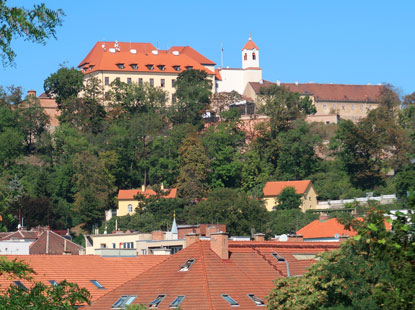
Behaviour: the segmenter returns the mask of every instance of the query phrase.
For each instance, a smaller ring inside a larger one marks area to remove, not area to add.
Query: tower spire
[[[252,41],[252,37],[250,32],[249,35],[249,41]]]

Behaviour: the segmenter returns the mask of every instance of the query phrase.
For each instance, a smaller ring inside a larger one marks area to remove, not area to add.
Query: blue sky
[[[58,40],[50,39],[45,46],[19,40],[11,44],[17,53],[15,67],[1,67],[0,84],[22,86],[24,90],[35,89],[38,93],[43,91],[43,81],[52,73],[58,71],[60,63],[76,67],[87,54],[97,41],[151,42],[162,50],[174,45],[189,45],[220,65],[220,50],[222,41],[224,50],[224,66],[241,67],[241,49],[250,34],[260,49],[260,65],[263,69],[263,76],[265,80],[287,82],[306,82],[360,84],[390,83],[402,90],[402,94],[415,92],[415,17],[415,1],[333,1],[303,0],[293,1],[235,0],[209,1],[195,0],[143,1],[139,0],[99,1],[43,1],[52,9],[61,8],[66,12],[63,24],[57,31]],[[29,7],[42,0],[9,0],[7,4]]]

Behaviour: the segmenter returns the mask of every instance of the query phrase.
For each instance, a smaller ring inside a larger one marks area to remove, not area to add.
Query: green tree
[[[320,217],[316,214],[310,213],[305,213],[298,209],[284,210],[280,210],[278,206],[278,209],[269,213],[269,216],[266,223],[266,233],[272,236],[274,235],[289,234],[296,234],[297,231],[306,225]]]
[[[179,124],[188,123],[200,128],[202,127],[202,115],[207,109],[209,105],[212,89],[212,82],[207,77],[207,73],[204,71],[191,69],[183,71],[178,75],[175,86],[177,99],[176,102],[173,102],[169,110],[169,116],[170,120],[174,125]]]
[[[279,132],[284,131],[290,128],[293,121],[300,118],[304,118],[308,115],[316,113],[316,109],[312,102],[308,96],[302,97],[299,93],[295,93],[282,86],[273,85],[269,87],[261,87],[259,94],[260,95],[259,99],[262,104],[260,107],[260,111],[270,117],[269,125],[272,137],[276,137]]]
[[[59,109],[64,109],[65,107],[63,105],[65,101],[75,100],[80,92],[84,89],[83,80],[83,73],[75,68],[69,68],[62,66],[58,70],[58,71],[50,75],[44,82],[44,89],[47,95],[55,98]]]
[[[210,164],[204,148],[198,136],[194,134],[191,134],[182,141],[182,145],[179,150],[179,156],[180,170],[177,182],[178,192],[179,197],[189,200],[199,199],[203,198],[206,190],[206,183],[208,179],[210,170]]]
[[[0,52],[4,66],[12,63],[16,55],[11,46],[13,40],[17,37],[22,37],[28,41],[45,44],[46,40],[52,37],[56,38],[56,28],[62,24],[63,11],[59,9],[55,11],[48,8],[43,3],[39,5],[34,5],[32,9],[27,9],[23,7],[10,7],[6,5],[6,1],[0,1],[0,19],[2,26],[0,32]]]
[[[188,206],[188,222],[193,224],[202,223],[217,223],[226,224],[227,230],[231,235],[235,235],[242,236],[251,235],[252,229],[260,233],[265,230],[264,220],[267,216],[267,212],[261,201],[256,199],[250,198],[246,194],[235,189],[225,188],[219,188],[207,194],[207,199],[200,202],[193,206]]]
[[[288,186],[289,187],[285,187],[277,197],[277,201],[278,203],[276,207],[276,209],[281,210],[285,210],[298,209],[301,204],[301,199],[302,195],[296,193],[296,189],[294,187]]]

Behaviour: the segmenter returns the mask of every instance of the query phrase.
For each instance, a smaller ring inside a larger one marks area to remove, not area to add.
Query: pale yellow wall
[[[301,199],[302,203],[300,207],[302,211],[303,212],[304,212],[310,209],[316,209],[317,205],[317,194],[313,186],[311,184]],[[275,195],[274,197],[268,196],[269,197],[264,197],[264,199],[265,205],[268,211],[273,211],[274,206],[277,206],[277,197]],[[275,208],[278,209],[277,207]]]
[[[115,243],[116,248],[120,248],[120,243],[134,242],[133,243],[135,247],[137,240],[151,240],[153,234],[149,233],[137,233],[133,234],[114,234],[92,235],[87,236],[93,240],[93,245],[88,247],[88,242],[86,242],[86,255],[95,255],[95,249],[99,249],[103,246],[100,245],[105,244],[107,248],[113,248],[113,243]]]
[[[366,116],[370,110],[375,109],[380,105],[376,103],[352,102],[326,102],[315,102],[316,107],[317,111],[316,115],[322,114],[336,114],[340,116],[340,118],[346,119],[354,121],[357,121],[362,118],[366,117]]]
[[[135,208],[138,207],[138,201],[136,200],[118,200],[118,203],[117,216],[123,216],[129,214],[131,215],[135,213]],[[128,205],[131,204],[132,206],[132,212],[128,212]]]
[[[181,245],[184,249],[186,247],[186,243],[185,240],[181,239],[176,239],[178,240],[164,240],[147,242],[145,241],[140,241],[136,242],[136,247],[138,256],[139,255],[150,255],[150,248],[160,248],[170,246],[177,246]],[[146,254],[143,254],[143,250],[145,250]]]
[[[84,82],[91,77],[96,77],[101,81],[104,92],[108,92],[111,88],[110,85],[105,85],[105,77],[109,77],[109,84],[119,77],[121,82],[127,83],[127,79],[131,77],[131,82],[138,84],[139,78],[143,78],[143,83],[150,83],[150,79],[154,79],[154,87],[159,87],[168,93],[168,100],[167,105],[171,104],[172,95],[176,93],[176,90],[173,86],[172,81],[177,79],[178,74],[173,73],[147,72],[134,72],[128,71],[124,72],[120,71],[98,71],[84,75]],[[215,89],[214,76],[212,75],[208,75],[208,79],[212,81],[212,93]],[[161,88],[161,81],[163,78],[165,81],[165,86]]]

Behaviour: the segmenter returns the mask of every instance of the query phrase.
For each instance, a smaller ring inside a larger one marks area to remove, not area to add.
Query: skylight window
[[[158,67],[160,71],[165,71],[165,65],[159,65],[156,67]]]
[[[125,67],[123,63],[120,63],[116,64],[119,69],[124,69]]]
[[[95,280],[89,280],[99,289],[105,289],[105,288],[99,281]]]
[[[265,304],[264,305],[264,300],[261,299],[253,294],[248,294],[248,297],[258,306],[264,306]]]
[[[26,291],[27,289],[27,287],[20,281],[13,281],[13,282],[17,287]]]
[[[131,295],[123,295],[112,305],[112,309],[124,309],[129,305],[135,300],[137,296]]]
[[[185,296],[177,296],[170,305],[169,308],[178,308],[182,302],[185,298]]]
[[[238,302],[237,302],[228,295],[226,294],[222,294],[224,295],[220,295],[232,306],[239,306]]]
[[[197,259],[190,259],[186,261],[186,263],[179,267],[182,267],[178,270],[180,271],[188,271],[190,267],[196,260]]]
[[[154,68],[153,64],[149,64],[145,66],[149,69],[147,70],[154,70]]]
[[[272,253],[272,256],[279,262],[284,262],[285,260],[283,257],[276,253]]]
[[[57,281],[53,280],[51,280],[47,281],[53,286],[58,286],[58,285]]]
[[[174,66],[173,65],[173,69],[176,71],[180,71],[180,66],[178,65]]]
[[[162,295],[158,295],[156,299],[155,299],[149,304],[149,308],[152,309],[156,309],[158,306],[166,296],[165,294],[160,294]]]

